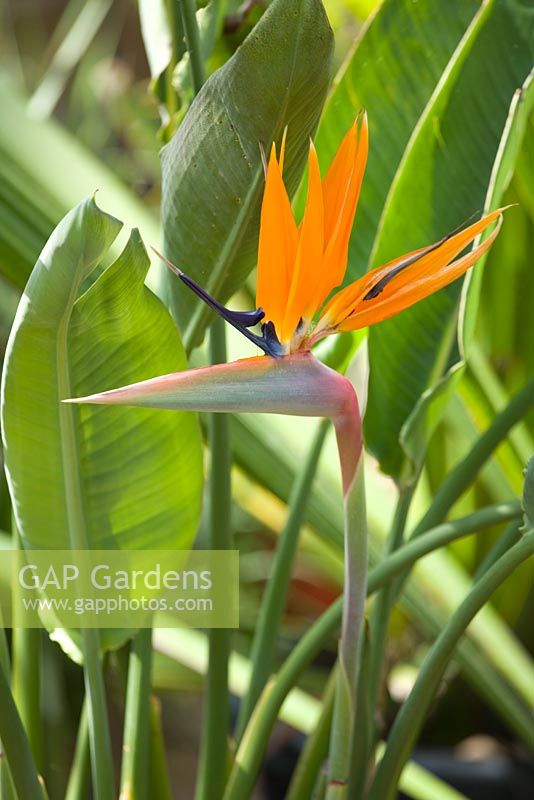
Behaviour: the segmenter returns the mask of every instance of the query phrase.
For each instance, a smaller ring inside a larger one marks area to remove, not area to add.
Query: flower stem
[[[397,716],[390,735],[385,753],[378,766],[370,795],[370,800],[389,800],[395,796],[398,779],[414,745],[431,703],[439,687],[442,675],[453,654],[454,650],[469,624],[478,612],[488,601],[493,593],[512,573],[521,564],[534,554],[534,530],[530,531],[504,555],[487,570],[452,616],[433,645],[422,666],[413,688]]]
[[[345,557],[342,626],[339,647],[339,664],[329,756],[327,799],[342,797],[346,789],[350,768],[351,745],[356,716],[356,690],[362,638],[362,630],[367,589],[367,533],[363,460],[360,460],[353,479],[344,497],[345,517]]]
[[[497,540],[487,553],[478,566],[473,579],[475,581],[479,579],[494,563],[512,547],[520,537],[520,519],[516,518],[510,522],[501,536]]]
[[[370,644],[371,650],[369,672],[369,717],[359,722],[369,728],[370,744],[374,738],[374,724],[384,666],[383,662],[386,644],[388,626],[392,608],[395,598],[394,587],[386,585],[379,592],[374,602],[370,618]],[[384,558],[388,557],[398,549],[402,543],[408,514],[413,496],[415,484],[401,489],[391,527],[386,542],[384,550]]]
[[[114,793],[114,784],[110,736],[108,722],[104,680],[100,652],[100,644],[99,631],[95,629],[82,629],[83,644],[85,692],[88,699],[88,724],[92,762],[92,775],[95,800],[112,800]]]
[[[89,794],[91,770],[90,755],[87,700],[85,700],[81,711],[79,723],[74,756],[65,797],[65,800],[83,800]]]
[[[230,718],[230,697],[228,685],[228,667],[231,645],[230,639],[231,631],[224,629],[210,629],[209,634],[209,662],[205,688],[204,712],[199,763],[199,776],[196,794],[197,800],[207,800],[222,796],[228,763]],[[210,539],[210,548],[214,550],[232,549],[231,524],[231,482],[230,478],[231,462],[230,421],[226,415],[212,414],[210,418],[210,448],[211,458],[209,519]],[[210,354],[212,364],[224,363],[226,359],[225,327],[223,319],[216,319],[213,324],[210,333]]]
[[[309,800],[313,795],[313,790],[327,754],[334,707],[334,703],[337,680],[337,668],[334,668],[329,676],[323,696],[323,706],[319,720],[314,730],[308,737],[305,744],[292,777],[286,800]]]
[[[11,679],[13,695],[36,762],[39,768],[41,762],[42,742],[41,701],[40,695],[41,679],[41,630],[37,628],[23,628],[17,627],[12,630],[12,675]],[[12,525],[13,539],[17,547],[21,547],[19,534],[13,517]],[[16,581],[13,590],[17,591]]]
[[[152,661],[152,629],[142,629],[132,640],[129,660],[123,743],[123,756],[121,776],[121,798],[127,799],[144,800],[148,797],[149,734],[150,716],[151,671]]]
[[[236,738],[239,743],[253,710],[265,686],[273,668],[277,641],[301,527],[317,466],[329,425],[328,420],[323,420],[319,426],[305,463],[294,484],[289,501],[289,513],[283,530],[280,535],[271,572],[259,614],[252,645],[250,658],[251,664],[251,678],[247,693],[241,704],[236,730]]]
[[[14,628],[12,636],[12,689],[14,698],[36,762],[39,766],[41,759],[42,744],[40,702],[40,689],[41,633],[40,629],[20,628]]]
[[[172,794],[170,786],[164,745],[161,716],[161,703],[157,697],[153,696],[150,699],[150,778],[151,796],[160,800],[172,800]]]
[[[15,796],[15,792],[9,767],[1,740],[0,743],[0,800],[14,800]],[[0,606],[0,669],[8,679],[11,672],[9,650],[3,622],[2,612]]]
[[[347,800],[362,800],[366,795],[371,753],[371,727],[368,721],[372,719],[372,707],[370,686],[372,677],[371,671],[372,655],[370,644],[370,633],[369,628],[366,624],[363,634],[362,656],[358,679],[356,705],[358,717],[358,724],[352,735],[352,748],[350,758],[350,768],[349,781],[347,789]]]
[[[183,29],[180,11],[176,6],[175,0],[165,0],[165,7],[167,18],[168,26],[171,36],[171,59],[165,71],[165,94],[167,110],[170,118],[177,111],[177,98],[175,90],[172,84],[173,74],[175,68],[179,60],[179,50],[183,37]]]

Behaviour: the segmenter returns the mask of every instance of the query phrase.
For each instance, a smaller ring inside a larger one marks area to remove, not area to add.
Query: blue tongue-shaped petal
[[[198,284],[191,278],[182,272],[176,273],[184,283],[208,305],[217,312],[220,316],[233,325],[238,325],[247,328],[255,326],[264,318],[265,314],[262,308],[250,311],[234,311],[221,304],[212,297]]]
[[[158,257],[204,302],[226,321],[238,330],[248,339],[263,350],[266,354],[275,357],[279,357],[285,353],[276,336],[272,323],[262,326],[262,336],[253,333],[248,329],[260,323],[265,318],[265,312],[260,308],[250,311],[233,311],[217,301],[194,280],[188,276],[184,272],[156,250],[152,248]]]

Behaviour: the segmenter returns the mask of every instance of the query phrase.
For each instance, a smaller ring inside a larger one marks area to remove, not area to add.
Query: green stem
[[[413,533],[414,537],[435,526],[443,520],[458,498],[465,492],[477,475],[481,468],[491,456],[493,452],[510,431],[525,415],[534,403],[534,378],[532,378],[512,399],[504,410],[497,415],[491,425],[477,440],[467,455],[450,473],[436,494],[434,499],[428,510],[416,527]]]
[[[493,593],[512,573],[518,566],[534,554],[534,531],[531,530],[503,556],[487,570],[454,613],[433,645],[422,666],[417,679],[409,696],[402,706],[391,731],[385,753],[378,766],[370,795],[370,800],[389,800],[395,796],[397,784],[403,767],[408,759],[433,699],[439,687],[442,675],[454,652],[456,646],[470,623],[479,611],[488,601]]]
[[[10,687],[3,667],[0,671],[0,738],[9,766],[14,786],[19,798],[26,800],[43,800],[43,793],[31,748],[10,689]]]
[[[326,796],[328,800],[344,796],[350,770],[351,745],[356,716],[356,691],[361,649],[365,604],[367,593],[367,533],[363,458],[359,461],[353,481],[345,493],[344,565],[343,606],[336,694],[330,744],[327,775],[328,783]]]
[[[148,796],[149,734],[152,655],[152,629],[143,629],[134,638],[131,643],[128,671],[123,742],[123,755],[121,775],[121,800],[145,800]]]
[[[327,755],[334,707],[334,703],[337,680],[337,669],[334,668],[329,677],[323,696],[323,703],[320,718],[313,732],[308,736],[292,777],[286,800],[307,800],[311,797],[324,761]]]
[[[9,676],[11,670],[9,648],[4,625],[1,604],[0,606],[0,667],[6,676]]]
[[[352,749],[350,761],[350,772],[347,793],[348,800],[362,800],[366,795],[371,747],[371,737],[372,733],[369,721],[372,717],[372,697],[370,688],[372,679],[371,667],[372,661],[372,650],[370,646],[370,634],[367,625],[364,632],[365,637],[362,652],[362,660],[358,683],[357,705],[358,723],[354,732],[352,743]]]
[[[42,741],[40,703],[40,691],[41,633],[40,629],[20,628],[14,628],[12,635],[12,689],[14,698],[37,764],[41,764],[42,750]]]
[[[17,627],[12,630],[12,687],[13,695],[31,747],[36,763],[40,768],[42,755],[41,685],[41,630],[37,628],[23,628]],[[15,521],[13,518],[12,527],[14,541],[19,549],[21,544]],[[13,591],[17,591],[17,582],[15,582]]]
[[[369,670],[369,718],[359,721],[368,727],[370,736],[374,739],[374,723],[379,697],[380,686],[384,667],[384,655],[386,646],[387,632],[392,607],[395,599],[394,588],[390,585],[386,585],[378,594],[374,602],[370,618],[370,634],[371,660]],[[384,549],[384,558],[388,557],[399,548],[403,540],[407,517],[415,489],[415,483],[402,489],[399,496],[392,525]]]
[[[502,535],[498,538],[494,545],[490,549],[479,565],[472,580],[476,581],[503,555],[516,543],[520,536],[520,519],[514,519],[506,528]]]
[[[185,39],[189,56],[190,68],[194,93],[197,94],[200,90],[205,80],[204,67],[201,50],[199,32],[196,17],[196,5],[195,0],[179,0]]]
[[[161,718],[161,705],[157,697],[152,696],[150,707],[150,778],[151,796],[160,800],[172,800],[172,795],[166,761]]]
[[[404,567],[410,566],[423,556],[464,536],[472,534],[496,524],[521,519],[522,513],[521,505],[517,500],[486,507],[457,520],[443,523],[415,539],[411,539],[394,553],[371,570],[369,577],[369,593],[376,591],[379,587],[384,585],[402,571]]]
[[[247,693],[241,704],[236,729],[236,740],[240,741],[253,709],[262,692],[273,669],[276,650],[276,644],[287,596],[299,535],[322,448],[329,428],[329,420],[323,420],[319,426],[305,463],[294,484],[289,501],[289,512],[284,528],[281,532],[269,579],[258,618],[250,654],[251,670],[251,678]]]
[[[197,800],[208,800],[222,796],[227,770],[229,747],[230,709],[230,696],[228,684],[228,668],[231,646],[231,631],[224,629],[210,629],[209,634],[209,662],[205,690],[204,713],[199,763],[199,776],[196,794]],[[210,441],[211,463],[210,486],[210,547],[214,550],[232,549],[231,522],[231,459],[230,420],[224,414],[213,414],[210,418]],[[210,334],[210,354],[212,363],[224,363],[226,359],[225,327],[223,319],[216,319],[212,326]]]
[[[65,800],[86,800],[89,794],[91,769],[88,719],[87,700],[85,700],[81,711],[79,723],[74,756],[65,797]]]
[[[233,767],[225,791],[223,800],[247,800],[251,795],[256,775],[268,742],[271,731],[277,719],[280,708],[290,690],[296,685],[301,674],[308,664],[320,651],[324,643],[335,631],[341,620],[342,598],[328,608],[301,639],[281,667],[277,675],[271,678],[257,703],[238,749]]]
[[[96,800],[113,800],[114,794],[114,783],[112,757],[103,673],[100,655],[100,644],[99,631],[95,629],[83,629],[84,672],[85,692],[88,699],[88,726],[90,742],[93,786]]]
[[[170,117],[177,111],[177,98],[175,90],[173,86],[173,73],[179,59],[179,48],[180,44],[183,40],[183,34],[180,11],[176,7],[176,0],[165,0],[165,6],[169,30],[171,34],[171,43],[172,53],[170,62],[166,69],[165,80],[165,92],[167,109]]]
[[[249,797],[272,729],[277,719],[281,705],[308,665],[319,653],[324,645],[340,626],[343,603],[341,596],[318,618],[299,641],[278,672],[269,682],[254,710],[237,752],[236,758],[224,796],[224,800],[244,800]],[[402,571],[423,556],[461,537],[490,526],[498,522],[520,517],[522,512],[518,502],[485,508],[456,521],[446,523],[405,545],[369,573],[367,593],[371,595]]]
[[[15,796],[14,788],[10,771],[1,741],[0,742],[0,800],[14,800]],[[0,669],[7,678],[10,674],[10,658],[8,645],[3,622],[2,612],[0,606]]]

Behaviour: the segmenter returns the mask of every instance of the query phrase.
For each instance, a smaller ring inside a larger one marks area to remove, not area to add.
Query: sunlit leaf
[[[192,104],[180,128],[162,153],[163,185],[162,214],[167,255],[223,303],[241,285],[256,261],[260,201],[265,183],[259,145],[269,148],[273,141],[280,142],[284,127],[288,126],[285,178],[290,191],[295,191],[307,154],[309,137],[315,130],[328,86],[332,48],[332,34],[320,0],[274,0],[249,36],[228,62],[210,78]],[[210,318],[210,310],[190,297],[171,275],[173,307],[188,349],[200,343]]]
[[[367,108],[370,131],[370,151],[355,223],[351,236],[346,283],[366,271],[377,229],[389,189],[412,133],[440,79],[445,68],[480,4],[477,0],[455,0],[445,3],[440,0],[427,0],[417,3],[400,3],[396,0],[385,0],[339,71],[328,99],[315,139],[323,171],[331,161],[342,138],[360,108]],[[305,185],[298,190],[297,206],[302,209],[306,189]]]
[[[60,403],[67,395],[115,385],[116,381],[138,379],[187,366],[177,331],[164,307],[143,284],[150,261],[135,230],[122,254],[76,302],[82,284],[112,244],[122,224],[99,210],[92,199],[74,208],[54,231],[35,267],[18,310],[7,349],[2,386],[2,423],[5,463],[17,523],[25,547],[60,549],[92,547],[105,549],[190,547],[199,517],[201,482],[201,455],[199,431],[194,415],[167,414],[137,409],[79,410]],[[115,643],[129,634],[119,632],[110,638]]]
[[[436,240],[484,205],[514,92],[522,86],[530,71],[534,55],[534,39],[531,35],[534,22],[534,12],[503,0],[484,6],[460,45],[412,137],[389,193],[374,248],[373,262],[384,262],[394,255]],[[366,430],[368,444],[384,469],[401,481],[406,456],[399,443],[401,430],[425,390],[436,383],[450,364],[458,360],[455,350],[455,326],[461,282],[457,283],[394,318],[371,329],[369,345],[371,372]]]

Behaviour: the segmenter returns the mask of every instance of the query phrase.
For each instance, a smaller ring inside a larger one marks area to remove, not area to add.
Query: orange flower
[[[489,248],[498,234],[502,221],[502,208],[494,211],[464,229],[456,229],[437,242],[409,253],[369,272],[328,299],[332,291],[342,283],[346,271],[349,241],[357,206],[368,154],[368,127],[366,114],[362,111],[345,135],[325,176],[321,178],[315,146],[310,141],[307,200],[302,221],[297,225],[283,180],[283,168],[286,133],[282,140],[279,158],[273,143],[266,171],[266,182],[261,211],[258,257],[257,310],[249,312],[234,312],[221,305],[179,269],[164,259],[182,280],[219,314],[268,354],[277,357],[300,351],[306,351],[327,335],[369,326],[396,314],[452,282],[465,273]],[[497,220],[497,225],[488,237],[471,251],[461,255],[465,248]],[[261,336],[249,330],[261,322]]]
[[[265,322],[272,324],[283,353],[309,348],[326,335],[364,327],[381,321],[399,312],[458,278],[491,246],[503,221],[500,208],[463,230],[452,232],[436,243],[412,252],[373,270],[335,294],[321,310],[315,326],[313,320],[332,290],[342,283],[346,270],[349,241],[368,154],[368,129],[366,113],[361,113],[347,132],[325,176],[321,179],[315,147],[310,143],[308,195],[302,223],[297,227],[282,178],[282,171],[285,141],[282,142],[279,161],[273,144],[267,171],[265,191],[262,204],[258,262],[257,304],[265,313]],[[466,255],[456,258],[474,239],[497,219],[498,224],[486,240]]]

